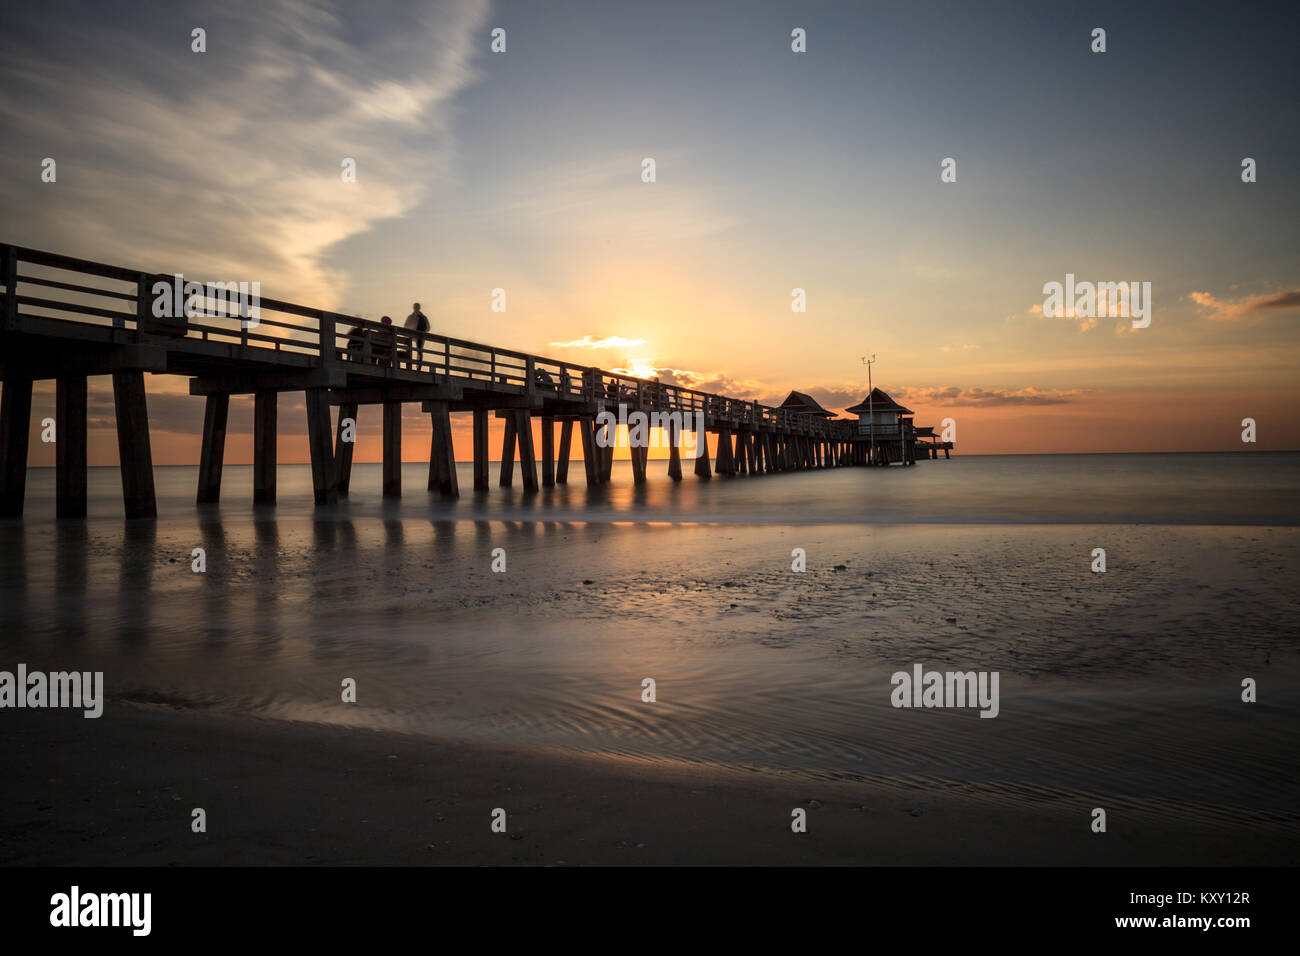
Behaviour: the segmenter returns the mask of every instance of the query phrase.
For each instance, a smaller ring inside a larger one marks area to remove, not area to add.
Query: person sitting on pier
[[[534,373],[534,381],[536,385],[549,390],[554,390],[554,379],[546,370],[538,368]]]
[[[349,361],[363,362],[367,361],[367,343],[371,336],[371,330],[363,324],[358,324],[347,333],[347,352]]]
[[[412,311],[405,320],[404,327],[412,332],[413,349],[412,350],[410,367],[417,368],[422,358],[424,334],[429,332],[431,328],[430,322],[426,315],[421,311],[420,303],[415,302],[412,307]]]
[[[375,364],[387,366],[392,364],[395,342],[395,331],[392,325],[392,319],[388,316],[382,316],[381,322],[385,328],[381,330],[375,330],[372,335],[374,341],[373,349]]]

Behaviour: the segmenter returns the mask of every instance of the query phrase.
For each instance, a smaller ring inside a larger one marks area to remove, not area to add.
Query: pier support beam
[[[487,409],[474,409],[473,413],[472,428],[474,472],[474,490],[488,490],[490,483],[489,456],[488,444],[489,440],[488,429],[488,417],[489,413]]]
[[[126,519],[157,518],[157,512],[146,395],[143,370],[113,372],[112,376],[121,476]]]
[[[513,482],[515,451],[517,440],[516,430],[517,426],[515,417],[511,414],[506,417],[504,421],[503,443],[500,461],[499,487],[511,487]]]
[[[630,445],[629,449],[634,477],[634,484],[640,485],[645,483],[647,479],[648,448],[643,445],[638,447]]]
[[[682,478],[680,448],[682,429],[681,423],[676,418],[669,418],[667,427],[670,452],[668,471],[669,478],[679,482]]]
[[[70,374],[57,377],[56,389],[56,515],[61,518],[85,517],[87,508],[86,478],[87,474],[87,381],[85,375]]]
[[[557,484],[567,484],[572,447],[572,440],[574,424],[573,420],[566,420],[561,423],[561,428],[559,448],[559,458],[556,469],[555,480]]]
[[[583,448],[583,457],[586,480],[589,487],[600,483],[600,465],[595,437],[595,428],[594,419],[587,418],[579,420],[579,425]]]
[[[428,490],[437,490],[442,496],[452,498],[459,497],[459,490],[449,406],[447,402],[436,401],[430,403],[431,431],[430,464]],[[481,428],[483,433],[481,440],[479,435],[480,423],[479,410],[474,411],[475,446],[475,489],[486,489],[488,484],[487,465],[487,410],[482,410]],[[482,484],[480,487],[480,456],[482,460]]]
[[[711,478],[710,454],[708,444],[708,434],[707,429],[700,429],[697,435],[697,456],[694,469],[695,475],[704,478]]]
[[[612,467],[614,452],[617,436],[617,426],[608,424],[603,427],[603,435],[604,445],[598,444],[598,453],[600,465],[600,476],[602,483],[609,483],[612,479]]]
[[[554,444],[554,416],[542,416],[541,423],[542,469],[542,485],[548,487],[554,486],[556,482],[555,449]]]
[[[331,430],[330,409],[327,390],[323,388],[305,389],[307,415],[308,437],[315,503],[319,506],[336,504],[338,500],[337,482]]]
[[[383,477],[382,481],[383,497],[401,497],[401,425],[402,403],[398,401],[385,401],[383,405],[383,436],[382,443]]]
[[[338,494],[340,498],[347,497],[350,491],[350,479],[354,454],[359,405],[355,403],[342,404],[339,408],[335,449]],[[349,431],[346,423],[351,420],[350,440],[345,440],[345,433]]]
[[[276,504],[278,392],[270,391],[255,392],[254,405],[254,463],[253,476],[255,504]]]
[[[519,460],[525,491],[538,491],[538,472],[534,446],[531,411],[525,409],[513,409],[519,453]]]
[[[3,384],[3,392],[0,398],[0,517],[20,517],[23,513],[30,432],[32,380],[6,379]]]
[[[196,504],[219,503],[220,497],[229,406],[229,394],[216,393],[206,396]]]
[[[732,448],[732,436],[730,430],[726,428],[719,428],[717,436],[717,448],[715,470],[718,475],[734,475],[734,460]]]

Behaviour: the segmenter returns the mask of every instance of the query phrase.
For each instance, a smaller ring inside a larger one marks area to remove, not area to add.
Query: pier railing
[[[4,330],[102,341],[107,344],[160,343],[169,348],[216,354],[236,360],[301,367],[349,363],[365,367],[365,372],[408,380],[473,382],[480,388],[613,408],[623,402],[631,409],[703,416],[711,426],[776,430],[828,440],[848,440],[859,436],[856,421],[829,421],[797,411],[428,332],[420,332],[258,295],[256,314],[252,314],[234,283],[200,283],[202,291],[186,294],[184,277],[144,272],[12,245],[0,245],[0,284],[5,288],[0,323]]]

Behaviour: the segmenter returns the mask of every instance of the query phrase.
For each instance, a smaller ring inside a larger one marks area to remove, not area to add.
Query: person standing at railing
[[[412,332],[412,350],[410,367],[419,369],[422,359],[424,334],[429,332],[431,328],[430,322],[426,315],[421,311],[420,303],[416,302],[412,307],[412,311],[404,323],[404,327]]]

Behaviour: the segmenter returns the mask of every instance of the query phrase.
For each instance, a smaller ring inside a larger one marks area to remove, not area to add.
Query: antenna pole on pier
[[[876,361],[876,356],[873,352],[869,359],[864,356],[861,360],[867,368],[868,378],[868,389],[869,423],[871,442],[871,461],[874,463],[876,457],[874,449],[875,445],[874,438],[874,420],[872,394],[873,393],[872,382],[871,367]]]

